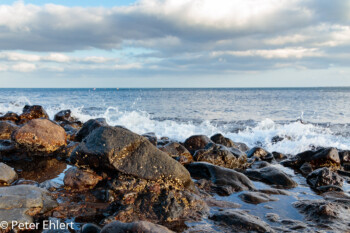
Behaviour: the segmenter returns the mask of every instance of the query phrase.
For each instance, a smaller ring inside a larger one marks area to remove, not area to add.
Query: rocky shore
[[[260,147],[250,148],[242,142],[234,142],[223,135],[193,135],[183,142],[179,142],[166,137],[158,138],[153,132],[139,135],[121,126],[109,126],[105,119],[100,118],[82,122],[72,116],[70,110],[59,111],[51,120],[41,105],[25,106],[21,115],[11,112],[0,114],[0,216],[2,232],[19,232],[27,230],[20,227],[19,223],[35,226],[35,232],[54,232],[45,228],[43,222],[49,220],[65,224],[72,223],[72,227],[59,232],[105,233],[118,232],[350,232],[350,198],[348,186],[350,179],[350,151],[345,151],[334,148],[314,148],[298,154],[285,155],[278,152],[270,152]],[[273,141],[291,140],[288,136],[276,135]]]

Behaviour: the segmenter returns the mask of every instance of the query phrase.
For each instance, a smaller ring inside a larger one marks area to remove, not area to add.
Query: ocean
[[[110,125],[122,125],[139,134],[153,132],[159,137],[165,136],[183,142],[187,137],[197,134],[204,134],[210,136],[217,133],[221,133],[237,142],[245,142],[249,147],[261,146],[270,151],[276,151],[288,154],[294,154],[315,147],[321,146],[326,147],[330,146],[342,149],[350,149],[350,88],[346,87],[326,88],[222,88],[194,89],[190,88],[182,89],[118,89],[114,88],[104,89],[0,89],[0,115],[9,111],[21,113],[24,105],[42,105],[51,117],[60,110],[71,109],[73,115],[83,122],[91,118],[104,117]],[[276,143],[272,143],[272,138],[278,135],[286,138]]]

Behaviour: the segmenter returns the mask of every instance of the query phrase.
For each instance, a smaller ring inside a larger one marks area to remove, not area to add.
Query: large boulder
[[[190,164],[186,165],[186,168],[190,171],[192,177],[196,179],[204,179],[209,180],[219,187],[223,188],[228,187],[232,190],[231,193],[237,191],[250,190],[254,190],[255,188],[252,182],[243,174],[234,170],[225,168],[218,166],[205,162],[195,162]]]
[[[0,218],[3,224],[7,224],[10,230],[14,221],[24,224],[28,224],[33,223],[33,216],[45,213],[50,210],[57,206],[57,202],[52,199],[47,190],[36,187],[32,185],[19,185],[15,186],[5,187],[0,187]]]
[[[195,162],[196,161],[208,162],[219,166],[221,166],[232,169],[235,168],[243,168],[246,164],[247,158],[245,154],[237,149],[233,148],[228,148],[224,146],[220,145],[217,145],[213,143],[209,143],[206,147],[205,149],[201,149],[196,151],[194,155]]]
[[[207,136],[203,135],[195,135],[190,137],[185,140],[184,145],[190,152],[192,154],[194,154],[196,150],[203,149],[205,148],[208,143],[212,142]]]
[[[30,121],[15,132],[12,136],[13,140],[17,143],[18,146],[26,149],[33,152],[40,152],[51,153],[57,150],[61,147],[66,145],[66,139],[67,137],[64,129],[60,126],[46,119],[35,119]]]
[[[90,133],[71,154],[71,162],[82,167],[89,167],[96,171],[106,170],[119,172],[136,177],[149,180],[167,180],[172,182],[176,185],[188,188],[194,188],[193,183],[187,170],[181,164],[174,160],[168,155],[158,149],[145,138],[126,129],[119,127],[101,126]]]
[[[139,221],[128,223],[124,223],[119,221],[115,221],[107,225],[102,228],[101,233],[170,233],[174,232],[170,230],[163,226],[149,222],[145,221]]]
[[[237,147],[234,142],[230,139],[223,136],[223,135],[219,133],[214,135],[210,138],[214,143],[219,144],[220,144],[226,147],[232,147],[237,148]]]
[[[97,118],[95,119],[91,119],[84,123],[82,127],[76,134],[75,140],[80,141],[81,141],[93,131],[93,130],[102,126],[106,126],[108,125],[105,119],[103,118]]]
[[[18,177],[17,174],[14,170],[14,169],[3,163],[0,163],[0,185],[3,184],[8,185],[15,181],[17,178]]]
[[[0,121],[0,140],[7,140],[11,139],[11,135],[14,131],[18,129],[18,126],[17,126],[9,121]]]
[[[273,185],[279,188],[293,188],[297,186],[296,182],[290,178],[291,177],[279,169],[275,167],[269,166],[258,169],[248,169],[243,173],[246,175],[251,179],[258,181],[265,182],[265,183]]]
[[[71,167],[65,172],[64,181],[65,186],[70,189],[74,191],[83,191],[88,190],[94,188],[97,184],[98,182],[102,180],[102,177],[101,177],[96,174],[92,172],[84,171],[75,167]]]
[[[257,232],[261,233],[274,232],[274,231],[266,222],[262,221],[259,217],[251,215],[246,212],[242,210],[237,210],[233,209],[231,210],[227,210],[215,213],[209,218],[212,220],[226,228],[227,227],[229,228],[231,232]],[[229,231],[224,231],[227,232]]]
[[[191,154],[184,146],[177,142],[170,142],[168,143],[162,147],[158,148],[161,150],[165,152],[173,158],[182,164],[187,164],[192,162],[193,160],[193,158]]]
[[[335,186],[342,187],[344,182],[343,178],[336,173],[332,171],[328,168],[327,167],[323,167],[316,170],[310,173],[307,177],[307,181],[309,185],[313,188],[319,188],[323,186]]]
[[[49,119],[49,117],[47,113],[42,106],[38,105],[34,105],[30,106],[31,105],[25,105],[23,109],[23,113],[19,116],[19,124],[23,124],[33,119],[43,118],[45,119]]]

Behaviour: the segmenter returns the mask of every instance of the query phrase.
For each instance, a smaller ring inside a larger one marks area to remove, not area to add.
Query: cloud
[[[11,70],[17,72],[31,72],[36,70],[36,66],[35,64],[27,63],[20,63],[12,65]]]

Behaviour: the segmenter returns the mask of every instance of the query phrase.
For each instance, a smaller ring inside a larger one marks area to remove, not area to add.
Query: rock
[[[0,185],[9,185],[15,181],[18,177],[16,171],[15,173],[14,169],[3,163],[0,163]]]
[[[81,233],[99,233],[101,232],[101,228],[100,227],[96,225],[91,223],[86,223],[88,224],[84,224],[81,229]]]
[[[79,143],[78,142],[74,142],[73,141],[69,142],[67,146],[62,148],[62,149],[58,151],[58,156],[62,158],[69,158],[73,150],[78,147]]]
[[[16,158],[16,146],[15,142],[8,140],[0,140],[0,161],[9,161]]]
[[[260,147],[255,147],[247,151],[247,157],[250,158],[255,157],[265,161],[272,161],[274,158],[274,156],[269,152]]]
[[[39,187],[50,191],[54,191],[60,188],[62,185],[52,180],[47,180],[39,184]]]
[[[179,143],[175,142],[171,142],[159,148],[161,150],[165,152],[173,158],[178,161],[182,164],[187,164],[192,162],[193,160],[193,158],[191,154],[184,146]]]
[[[227,210],[220,212],[218,212],[211,216],[210,219],[218,223],[223,224],[228,227],[229,227],[232,232],[259,232],[263,233],[270,232],[274,232],[274,231],[267,223],[263,221],[258,217],[249,214],[244,211],[240,210],[236,210],[232,209],[233,210]]]
[[[277,152],[273,151],[275,152],[272,152],[272,154],[276,161],[277,159],[279,161],[287,158],[288,157],[284,154]]]
[[[10,121],[15,123],[19,121],[19,117],[16,113],[10,112],[6,113],[5,115],[1,116],[0,117],[0,121]]]
[[[313,169],[310,163],[306,162],[304,163],[303,163],[301,167],[298,169],[303,173],[301,174],[307,175],[313,171]]]
[[[87,121],[87,122],[83,124],[82,128],[78,131],[75,138],[77,141],[81,141],[87,136],[95,129],[102,126],[106,126],[108,125],[105,119],[103,118],[98,118],[96,119],[91,119]]]
[[[214,143],[224,145],[222,146],[228,147],[232,147],[237,148],[237,147],[231,139],[225,137],[221,134],[219,134],[221,133],[213,135],[210,139],[214,142]]]
[[[194,154],[196,150],[203,149],[204,149],[209,142],[211,142],[211,141],[207,136],[203,135],[195,135],[190,137],[185,140],[184,145],[190,152],[192,154]]]
[[[157,146],[157,137],[155,133],[151,132],[141,135],[146,138],[155,146]]]
[[[57,202],[52,199],[47,191],[43,189],[30,185],[18,185],[16,186],[4,187],[0,187],[0,218],[2,222],[7,222],[8,226],[8,229],[11,229],[12,223],[14,221],[25,224],[26,223],[33,223],[33,216],[40,214],[45,213],[50,210],[57,206]]]
[[[290,178],[290,176],[285,173],[277,168],[275,167],[270,166],[259,169],[248,169],[243,173],[246,175],[251,179],[267,183],[275,186],[279,188],[293,188],[297,186],[297,183]]]
[[[241,206],[240,204],[229,201],[226,201],[218,200],[214,198],[207,198],[209,199],[205,199],[205,200],[208,205],[208,206],[213,207],[217,207],[230,209],[235,208],[240,208]]]
[[[242,152],[237,149],[233,148],[228,149],[227,147],[220,145],[212,144],[214,143],[210,143],[203,149],[197,150],[193,156],[195,161],[198,161],[211,163],[220,166],[233,169],[234,168],[244,168],[246,163],[246,155]]]
[[[61,126],[57,125],[49,120],[45,119],[35,119],[30,121],[15,132],[12,136],[13,140],[21,147],[29,151],[34,152],[40,152],[51,153],[57,151],[61,147],[66,145],[66,140],[67,136],[64,130]]]
[[[216,185],[221,188],[227,188],[227,194],[237,191],[250,190],[254,190],[255,188],[252,182],[243,174],[234,170],[221,167],[209,163],[203,162],[196,162],[186,165],[186,167],[190,172],[192,177],[196,179],[205,179],[209,180]]]
[[[155,181],[160,180],[165,180],[170,181],[175,185],[179,187],[184,187],[193,189],[194,185],[188,172],[182,165],[171,158],[165,153],[161,151],[151,144],[147,139],[128,130],[118,127],[101,126],[89,134],[72,153],[70,158],[72,163],[82,167],[89,167],[96,171],[107,170],[111,172],[116,171],[139,178],[151,180]]]
[[[277,189],[259,189],[258,191],[262,193],[276,195],[293,195],[293,193],[285,190]]]
[[[307,224],[303,223],[303,222],[292,219],[285,219],[281,220],[281,222],[283,225],[289,226],[287,227],[292,230],[297,230],[308,229],[308,228]]]
[[[266,219],[267,219],[271,222],[278,222],[280,218],[280,216],[278,214],[274,213],[268,213],[265,215]]]
[[[318,227],[326,229],[331,232],[346,232],[349,230],[350,214],[350,208],[349,201],[342,203],[337,202],[337,203],[324,200],[301,200],[303,201],[298,201],[293,204],[295,208],[297,208],[301,213],[305,215],[307,221],[311,221],[317,224]]]
[[[271,165],[271,164],[265,161],[255,161],[254,163],[250,165],[250,168],[253,169],[258,169],[266,167]]]
[[[350,170],[350,150],[346,150],[342,151],[339,151],[339,155],[341,162],[341,163],[346,170]]]
[[[92,172],[89,172],[81,170],[75,167],[71,167],[65,172],[64,181],[64,185],[72,190],[77,191],[83,191],[87,190],[92,189],[96,186],[98,182],[102,180],[102,177],[99,176]]]
[[[279,200],[278,198],[274,198],[266,194],[257,192],[245,192],[239,195],[239,196],[244,202],[254,204],[258,204],[266,202],[275,201]]]
[[[0,140],[9,140],[11,139],[11,135],[14,131],[18,129],[18,126],[15,125],[9,121],[0,121]]]
[[[322,167],[324,168],[320,168],[314,171],[307,176],[307,181],[309,185],[313,188],[318,188],[322,186],[326,186],[333,185],[340,187],[344,186],[343,185],[343,178],[338,175],[337,173],[333,172],[328,168],[326,167]]]
[[[245,152],[251,149],[244,143],[240,142],[234,142],[237,147],[237,149],[239,149],[241,151]]]
[[[44,110],[42,106],[36,105],[28,106],[30,105],[25,105],[23,109],[23,113],[19,116],[19,124],[23,124],[31,120],[40,118],[49,119],[49,117],[45,110]]]
[[[128,223],[124,223],[119,221],[115,221],[107,225],[102,228],[101,233],[142,233],[170,233],[174,231],[171,231],[165,227],[160,225],[145,221],[139,221]]]
[[[72,122],[76,120],[75,118],[71,116],[71,110],[67,109],[69,110],[63,110],[59,112],[56,115],[55,113],[54,120],[57,121],[63,121]]]

